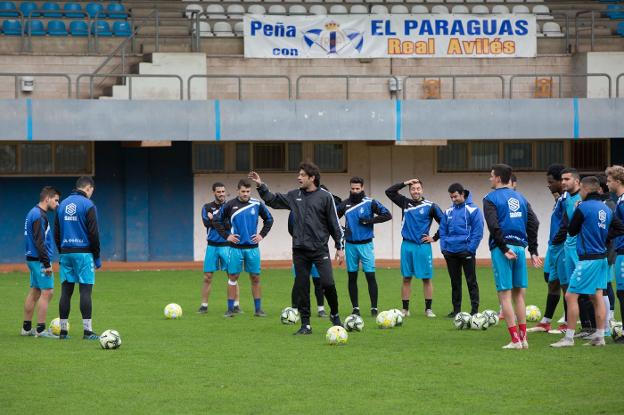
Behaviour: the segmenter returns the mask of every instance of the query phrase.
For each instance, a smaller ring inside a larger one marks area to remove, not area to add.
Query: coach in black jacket
[[[343,241],[343,233],[338,218],[333,197],[330,193],[320,187],[320,172],[317,166],[311,163],[301,163],[299,167],[298,181],[301,187],[285,194],[271,193],[256,172],[251,172],[248,177],[255,182],[260,196],[267,205],[275,209],[286,209],[291,210],[293,217],[292,245],[293,249],[293,261],[295,268],[295,290],[302,324],[301,329],[294,334],[311,334],[310,317],[310,271],[313,263],[317,268],[330,311],[330,318],[333,325],[341,325],[338,313],[338,299],[332,272],[331,261],[327,244],[330,236],[335,240],[336,254],[339,264],[344,260]]]

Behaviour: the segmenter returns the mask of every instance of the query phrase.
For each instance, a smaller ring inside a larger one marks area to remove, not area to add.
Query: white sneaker
[[[410,315],[410,314],[409,310],[407,310],[403,309],[402,311],[403,317],[409,317]]]
[[[20,335],[23,336],[35,336],[36,334],[36,329],[34,329],[34,328],[28,331],[27,331],[22,328],[20,332]]]
[[[564,337],[557,342],[550,345],[550,346],[555,348],[572,347],[574,346],[574,341],[573,339],[569,339],[566,337]]]
[[[523,350],[524,349],[528,349],[529,347],[529,346],[528,342],[526,338],[524,338],[521,342]]]
[[[427,309],[426,311],[425,309],[425,316],[429,318],[435,318],[436,316],[431,309]]]
[[[582,345],[585,346],[594,346],[601,347],[606,345],[605,342],[604,337],[594,337],[588,342]]]
[[[523,347],[522,342],[510,342],[510,343],[502,347],[504,349],[512,349],[519,350],[523,349]],[[527,346],[528,348],[528,345]]]

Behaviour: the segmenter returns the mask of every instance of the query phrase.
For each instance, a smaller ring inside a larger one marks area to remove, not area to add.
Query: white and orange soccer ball
[[[169,303],[164,309],[164,314],[167,319],[177,319],[181,317],[183,313],[181,306],[175,303]]]
[[[60,334],[60,318],[58,317],[51,321],[49,327],[49,331],[54,335],[59,336]],[[69,332],[70,325],[68,320],[67,325],[67,329]]]
[[[384,329],[392,328],[395,326],[396,322],[395,316],[393,312],[387,311],[382,311],[377,315],[376,319],[376,323],[379,328]]]

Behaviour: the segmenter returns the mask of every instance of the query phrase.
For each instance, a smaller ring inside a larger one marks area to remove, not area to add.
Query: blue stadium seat
[[[21,36],[22,34],[22,26],[20,21],[18,20],[4,20],[2,26],[2,30],[5,35],[10,36]]]
[[[624,37],[624,22],[619,22],[616,28],[616,33],[623,37]]]
[[[98,17],[103,17],[105,16],[104,9],[101,3],[90,3],[86,5],[86,10],[90,17],[93,18],[98,14]]]
[[[91,26],[91,34],[93,35],[97,34],[97,36],[104,37],[108,37],[112,36],[112,32],[111,32],[109,23],[105,21],[96,21],[98,22],[93,22]]]
[[[624,5],[616,4],[609,4],[611,5],[607,5],[607,10],[606,15],[611,19],[624,19]]]
[[[121,37],[127,37],[131,36],[132,32],[132,31],[131,27],[129,23],[125,21],[117,21],[113,23],[113,32],[114,36]]]
[[[46,33],[44,25],[42,21],[40,20],[34,20],[35,19],[28,21],[28,19],[25,23],[24,30],[24,34],[26,35],[30,34],[32,36],[44,36]]]
[[[42,8],[45,12],[42,14],[46,17],[62,17],[61,8],[59,4],[54,2],[47,2],[43,4]]]
[[[75,12],[82,12],[82,6],[78,3],[65,3],[63,8],[65,16],[71,18],[79,18],[84,17],[84,14]]]
[[[88,35],[88,26],[86,22],[84,21],[74,21],[70,22],[69,30],[71,35],[77,37],[87,37]]]
[[[9,1],[0,1],[0,17],[16,17],[18,16],[17,9],[14,2]]]
[[[107,16],[112,19],[126,19],[128,16],[126,12],[125,8],[122,4],[118,3],[109,3],[107,7]]]
[[[40,16],[40,13],[36,12],[30,12],[35,10],[39,9],[38,8],[37,4],[33,2],[24,2],[20,4],[19,9],[25,18],[28,18],[29,16],[34,17]]]
[[[59,20],[50,20],[48,23],[47,27],[47,31],[48,35],[53,36],[67,36],[68,34],[66,26],[64,22]]]

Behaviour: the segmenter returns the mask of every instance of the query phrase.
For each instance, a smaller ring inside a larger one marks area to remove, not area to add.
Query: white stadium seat
[[[238,16],[241,17],[245,14],[245,10],[243,6],[240,4],[230,4],[232,5],[228,5],[226,12],[227,14],[230,18]]]
[[[386,0],[386,3],[398,3],[402,4],[405,3],[404,0]]]
[[[341,5],[333,5],[330,7],[329,14],[348,14],[348,12],[345,6]]]
[[[429,12],[429,11],[426,6],[422,5],[414,5],[413,7],[412,5],[411,12],[413,14],[428,14]]]
[[[444,3],[444,0],[425,0],[426,3]]]
[[[323,3],[323,0],[304,0],[305,3]]]
[[[535,14],[537,19],[540,20],[546,20],[553,19],[553,16],[550,15],[550,11],[548,7],[544,5],[539,4],[534,6],[532,10],[533,14]]]
[[[453,14],[467,14],[469,13],[469,9],[464,5],[456,5],[452,7],[451,12]]]
[[[275,4],[269,7],[268,12],[269,15],[285,15],[286,13],[286,9],[284,6]]]
[[[545,22],[542,28],[542,32],[545,37],[563,37],[564,35],[561,30],[561,28],[559,24],[555,22]]]
[[[251,14],[262,15],[266,14],[266,10],[263,5],[254,4],[252,5],[250,5],[247,10],[247,13]]]
[[[406,3],[424,3],[424,0],[405,0]]]
[[[289,15],[307,15],[308,13],[307,9],[303,6],[299,4],[295,4],[297,5],[291,5],[288,10]]]
[[[494,14],[509,14],[510,12],[509,8],[507,6],[503,5],[497,5],[493,6],[491,11],[493,15]]]
[[[388,10],[386,6],[382,5],[373,5],[371,9],[371,14],[388,14]]]
[[[383,0],[365,0],[365,3],[383,3]]]
[[[390,14],[409,14],[409,11],[407,7],[403,5],[393,5],[390,10]]]
[[[205,21],[200,21],[199,24],[199,36],[202,37],[212,37],[213,35],[211,28],[209,23]]]
[[[524,0],[506,0],[506,3],[520,3],[524,2]]]
[[[238,22],[236,22],[234,26],[234,32],[236,36],[243,36],[244,34],[244,23],[240,21]]]
[[[299,3],[302,1],[300,0],[282,0],[286,3]]]
[[[466,0],[466,3],[484,3],[484,0]]]
[[[235,34],[233,34],[231,25],[228,22],[220,21],[213,24],[213,32],[215,36],[220,37],[231,37]]]
[[[449,11],[447,7],[443,5],[434,5],[431,9],[431,13],[434,14],[449,14]]]
[[[451,3],[462,3],[465,1],[463,0],[446,0],[447,5],[449,3],[453,4]]]
[[[489,10],[487,6],[483,5],[476,5],[472,7],[471,13],[474,14],[489,14]]]
[[[513,14],[531,14],[531,13],[528,7],[523,5],[515,5],[517,6],[513,6],[512,11]]]
[[[369,14],[369,11],[367,6],[360,4],[356,5],[351,6],[350,11],[351,14]]]
[[[364,3],[364,0],[345,0],[345,3],[349,4],[358,3]]]
[[[486,3],[503,3],[506,1],[502,0],[486,0]]]
[[[323,3],[342,3],[342,0],[324,0]]]
[[[327,15],[327,10],[325,6],[316,4],[311,6],[310,6],[309,10],[310,14],[315,15]]]
[[[208,16],[208,18],[213,19],[221,19],[225,18],[225,11],[224,7],[219,4],[210,4],[206,6],[206,12]]]

